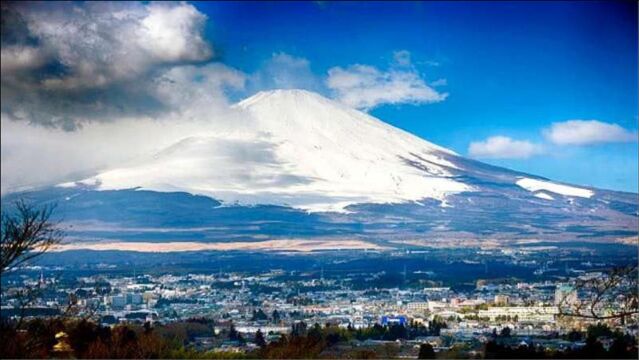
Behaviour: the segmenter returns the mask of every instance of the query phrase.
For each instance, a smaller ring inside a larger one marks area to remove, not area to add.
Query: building
[[[486,310],[479,310],[477,315],[481,318],[489,318],[491,322],[500,319],[511,319],[512,321],[527,322],[554,322],[556,315],[560,313],[557,306],[532,306],[528,307],[524,306],[512,306],[510,307],[493,307]]]
[[[428,309],[430,312],[434,312],[442,310],[449,308],[449,304],[445,302],[437,301],[430,301],[429,299],[428,304]]]
[[[127,302],[126,300],[127,300],[125,295],[120,295],[116,296],[112,296],[111,299],[111,306],[114,308],[118,309],[122,309],[126,306]]]
[[[494,300],[495,305],[501,306],[508,305],[508,304],[510,301],[510,297],[506,295],[495,295]]]
[[[412,313],[422,313],[428,310],[429,310],[428,302],[411,302],[406,305],[407,312],[408,311]]]
[[[142,304],[143,302],[143,295],[139,293],[128,293],[127,295],[126,293],[127,303],[127,304],[138,305]]]

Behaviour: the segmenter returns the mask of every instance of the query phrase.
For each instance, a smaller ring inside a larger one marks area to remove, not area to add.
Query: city
[[[622,245],[614,262],[606,261],[607,256],[593,257],[583,248],[566,248],[568,262],[544,259],[547,249],[536,247],[521,248],[448,250],[415,248],[386,253],[374,252],[364,259],[356,253],[281,254],[282,269],[228,272],[221,267],[215,271],[170,272],[144,269],[123,272],[122,264],[96,263],[82,270],[58,264],[29,267],[3,276],[2,313],[16,319],[69,317],[79,319],[91,319],[103,327],[144,326],[181,339],[184,348],[223,357],[233,356],[254,357],[267,344],[278,344],[283,336],[306,335],[314,326],[341,331],[342,337],[316,354],[323,356],[385,351],[387,356],[416,357],[422,344],[429,344],[440,357],[472,358],[485,355],[487,343],[530,347],[542,353],[576,352],[586,347],[586,334],[598,325],[607,328],[598,339],[606,352],[613,347],[615,330],[637,338],[637,313],[625,317],[613,316],[625,312],[620,296],[634,296],[636,309],[636,268],[618,285],[612,302],[609,298],[598,307],[600,318],[575,315],[575,309],[590,302],[593,290],[583,285],[591,279],[605,279],[608,275],[604,268],[631,266],[637,258]],[[490,266],[527,268],[529,273],[521,277],[498,277],[488,272],[469,283],[467,275],[460,273],[458,279],[444,280],[433,269],[443,266],[435,260],[440,256],[450,266],[467,266],[470,272]],[[376,269],[348,269],[355,263],[366,259],[368,263],[381,256],[395,260]],[[312,268],[297,263],[298,257],[321,258],[328,255],[335,259],[327,262],[318,259]],[[21,308],[21,296],[26,288],[38,295],[28,307]],[[191,324],[178,336],[174,328],[177,324]],[[428,258],[431,265],[418,269],[420,262]],[[196,264],[174,264],[178,266],[197,268]],[[234,254],[210,256],[232,258]],[[628,349],[623,356],[633,355]]]

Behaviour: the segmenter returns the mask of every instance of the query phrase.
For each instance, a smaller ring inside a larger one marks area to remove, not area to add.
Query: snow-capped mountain
[[[168,233],[172,239],[201,239],[212,241],[234,237],[246,239],[292,236],[358,236],[385,242],[389,238],[486,238],[583,239],[615,239],[637,235],[637,195],[564,184],[471,160],[392,126],[371,116],[311,92],[299,90],[274,90],[257,94],[233,106],[243,122],[230,127],[183,138],[165,149],[129,164],[100,172],[94,176],[25,195],[41,201],[61,202],[62,217],[77,224],[78,237],[124,239],[123,229],[137,229],[135,239],[160,238]],[[15,194],[2,199],[6,200],[26,194]]]
[[[259,93],[237,104],[234,108],[243,113],[250,126],[243,126],[241,130],[219,133],[208,133],[183,139],[155,155],[130,166],[108,170],[81,182],[85,184],[95,184],[99,190],[137,188],[158,191],[180,191],[208,196],[228,203],[285,205],[312,211],[342,211],[346,206],[358,203],[394,203],[432,198],[443,201],[448,194],[470,191],[472,187],[454,179],[451,170],[460,170],[448,159],[456,157],[453,152],[430,143],[363,113],[311,92],[299,90],[276,90]]]

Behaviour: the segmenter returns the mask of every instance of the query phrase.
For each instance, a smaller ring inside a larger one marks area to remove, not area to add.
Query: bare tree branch
[[[588,278],[577,278],[571,285],[575,292],[580,294],[581,299],[569,303],[567,299],[569,294],[565,294],[559,305],[560,316],[597,320],[619,320],[625,323],[628,320],[633,320],[639,312],[639,295],[637,266],[615,268],[604,274]]]
[[[20,200],[15,203],[15,210],[10,212],[3,209],[1,216],[0,257],[0,273],[3,273],[10,268],[17,267],[49,250],[53,246],[60,243],[63,237],[63,233],[56,222],[51,222],[50,218],[55,208],[55,205],[46,205],[41,208],[28,204],[24,200]]]

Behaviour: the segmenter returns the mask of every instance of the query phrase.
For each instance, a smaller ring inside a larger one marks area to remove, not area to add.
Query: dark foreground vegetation
[[[508,331],[493,334],[485,344],[478,343],[476,348],[451,346],[436,353],[430,344],[408,346],[411,351],[407,353],[402,348],[403,341],[423,335],[435,335],[423,327],[397,325],[385,326],[378,325],[365,329],[340,328],[333,326],[307,326],[303,323],[296,324],[289,335],[276,336],[259,332],[250,338],[245,338],[231,325],[216,334],[214,324],[211,320],[199,319],[153,326],[148,323],[121,325],[110,327],[101,326],[89,320],[55,319],[32,319],[19,324],[14,321],[3,320],[0,332],[1,358],[191,358],[195,359],[310,358],[389,358],[408,355],[420,358],[490,358],[494,359],[537,358],[558,358],[567,359],[590,358],[632,359],[637,357],[636,338],[609,330],[605,325],[590,327],[586,333],[573,332],[568,335],[569,340],[586,343],[581,347],[560,351],[548,351],[532,343],[522,344],[518,341],[513,341]],[[218,345],[215,351],[197,344],[202,339],[208,339]]]

